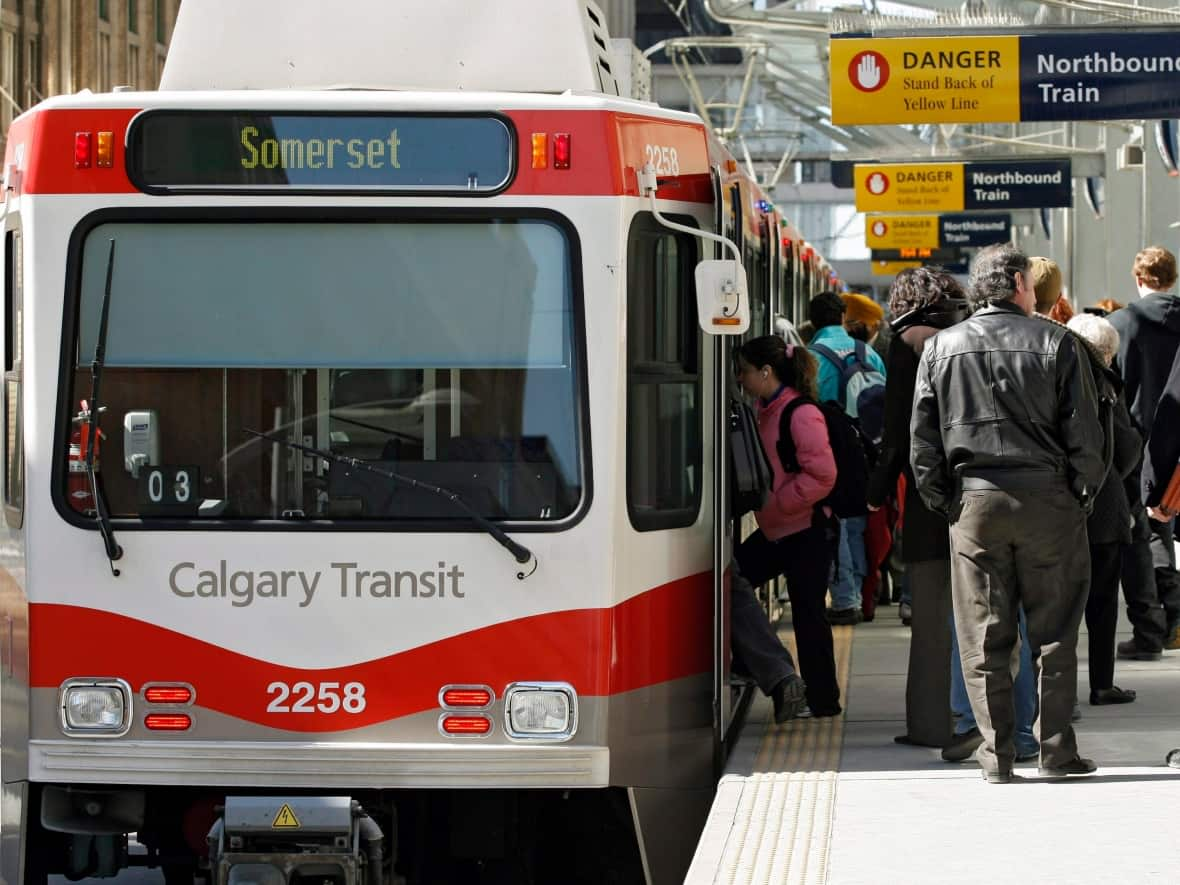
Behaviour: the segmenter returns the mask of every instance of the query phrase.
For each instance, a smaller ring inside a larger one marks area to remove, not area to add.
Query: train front
[[[25,397],[31,439],[52,439],[52,457],[28,455],[30,723],[25,874],[111,875],[125,863],[160,864],[173,883],[206,869],[220,883],[451,881],[491,867],[513,881],[551,880],[538,870],[568,863],[566,832],[592,827],[603,855],[579,864],[589,878],[640,868],[635,787],[706,787],[710,758],[708,575],[684,583],[664,565],[621,568],[615,556],[635,532],[621,523],[621,376],[616,328],[623,304],[611,265],[619,237],[616,205],[504,194],[530,144],[518,145],[515,125],[499,113],[367,113],[356,98],[348,109],[253,112],[159,108],[126,115],[128,193],[100,200],[81,194],[26,199],[25,224],[47,247],[23,322],[37,343]],[[587,280],[599,289],[601,324],[587,323]],[[129,832],[149,848],[146,860],[124,855]],[[591,469],[591,408],[603,447]],[[611,346],[587,353],[594,334]],[[61,248],[48,246],[61,223]]]

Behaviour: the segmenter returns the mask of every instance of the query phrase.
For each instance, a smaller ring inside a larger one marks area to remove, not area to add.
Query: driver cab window
[[[113,518],[215,520],[389,520],[470,522],[469,516],[433,487],[452,492],[489,520],[553,523],[570,517],[583,502],[584,470],[571,244],[568,229],[548,219],[491,217],[459,220],[323,220],[305,221],[109,222],[88,231],[82,250],[68,422],[91,394],[90,366],[98,341],[110,241],[116,241],[101,393],[101,485]],[[85,488],[73,495],[72,473],[61,469],[60,500],[83,516],[95,506]]]

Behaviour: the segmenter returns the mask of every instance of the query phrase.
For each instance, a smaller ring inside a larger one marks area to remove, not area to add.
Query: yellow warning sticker
[[[272,823],[272,828],[277,829],[283,829],[288,828],[292,829],[302,827],[299,821],[288,804],[284,804],[277,813]]]

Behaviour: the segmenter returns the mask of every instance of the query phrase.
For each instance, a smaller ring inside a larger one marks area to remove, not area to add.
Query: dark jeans
[[[835,667],[832,632],[825,613],[827,580],[834,551],[833,526],[818,525],[774,542],[768,540],[759,529],[738,547],[736,554],[741,572],[755,587],[781,575],[786,578],[801,674],[807,685],[807,702],[813,710],[833,709],[838,705],[840,694]]]
[[[1076,737],[1070,720],[1076,697],[1078,631],[1088,596],[1090,565],[1084,512],[1064,484],[1050,488],[966,491],[950,531],[955,624],[970,703],[984,740],[978,756],[986,771],[1011,771],[1014,759],[1015,718],[1013,692],[1019,608],[1024,608],[1041,710],[1033,730],[1040,743],[1040,764],[1044,767],[1060,767],[1077,756]]]
[[[794,662],[789,651],[780,641],[750,583],[742,573],[739,563],[732,563],[730,610],[731,617],[730,634],[736,670],[751,675],[764,693],[769,695],[780,681],[796,672]]]
[[[931,560],[907,563],[906,570],[911,595],[912,615],[910,643],[906,683],[906,734],[914,742],[925,746],[944,747],[952,738],[951,695],[951,635],[948,629],[952,612],[950,560]]]
[[[1085,617],[1088,633],[1088,651],[1089,683],[1091,691],[1112,688],[1115,662],[1115,644],[1118,614],[1118,587],[1120,570],[1124,553],[1124,545],[1117,543],[1090,544],[1091,572],[1090,588],[1085,611]]]

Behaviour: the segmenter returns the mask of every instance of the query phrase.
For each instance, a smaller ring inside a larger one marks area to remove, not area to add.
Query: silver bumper
[[[59,783],[104,783],[158,785],[258,786],[359,788],[600,787],[608,784],[609,754],[607,747],[543,746],[456,746],[359,743],[270,742],[263,744],[250,742],[33,740],[29,746],[29,776],[31,781]]]

